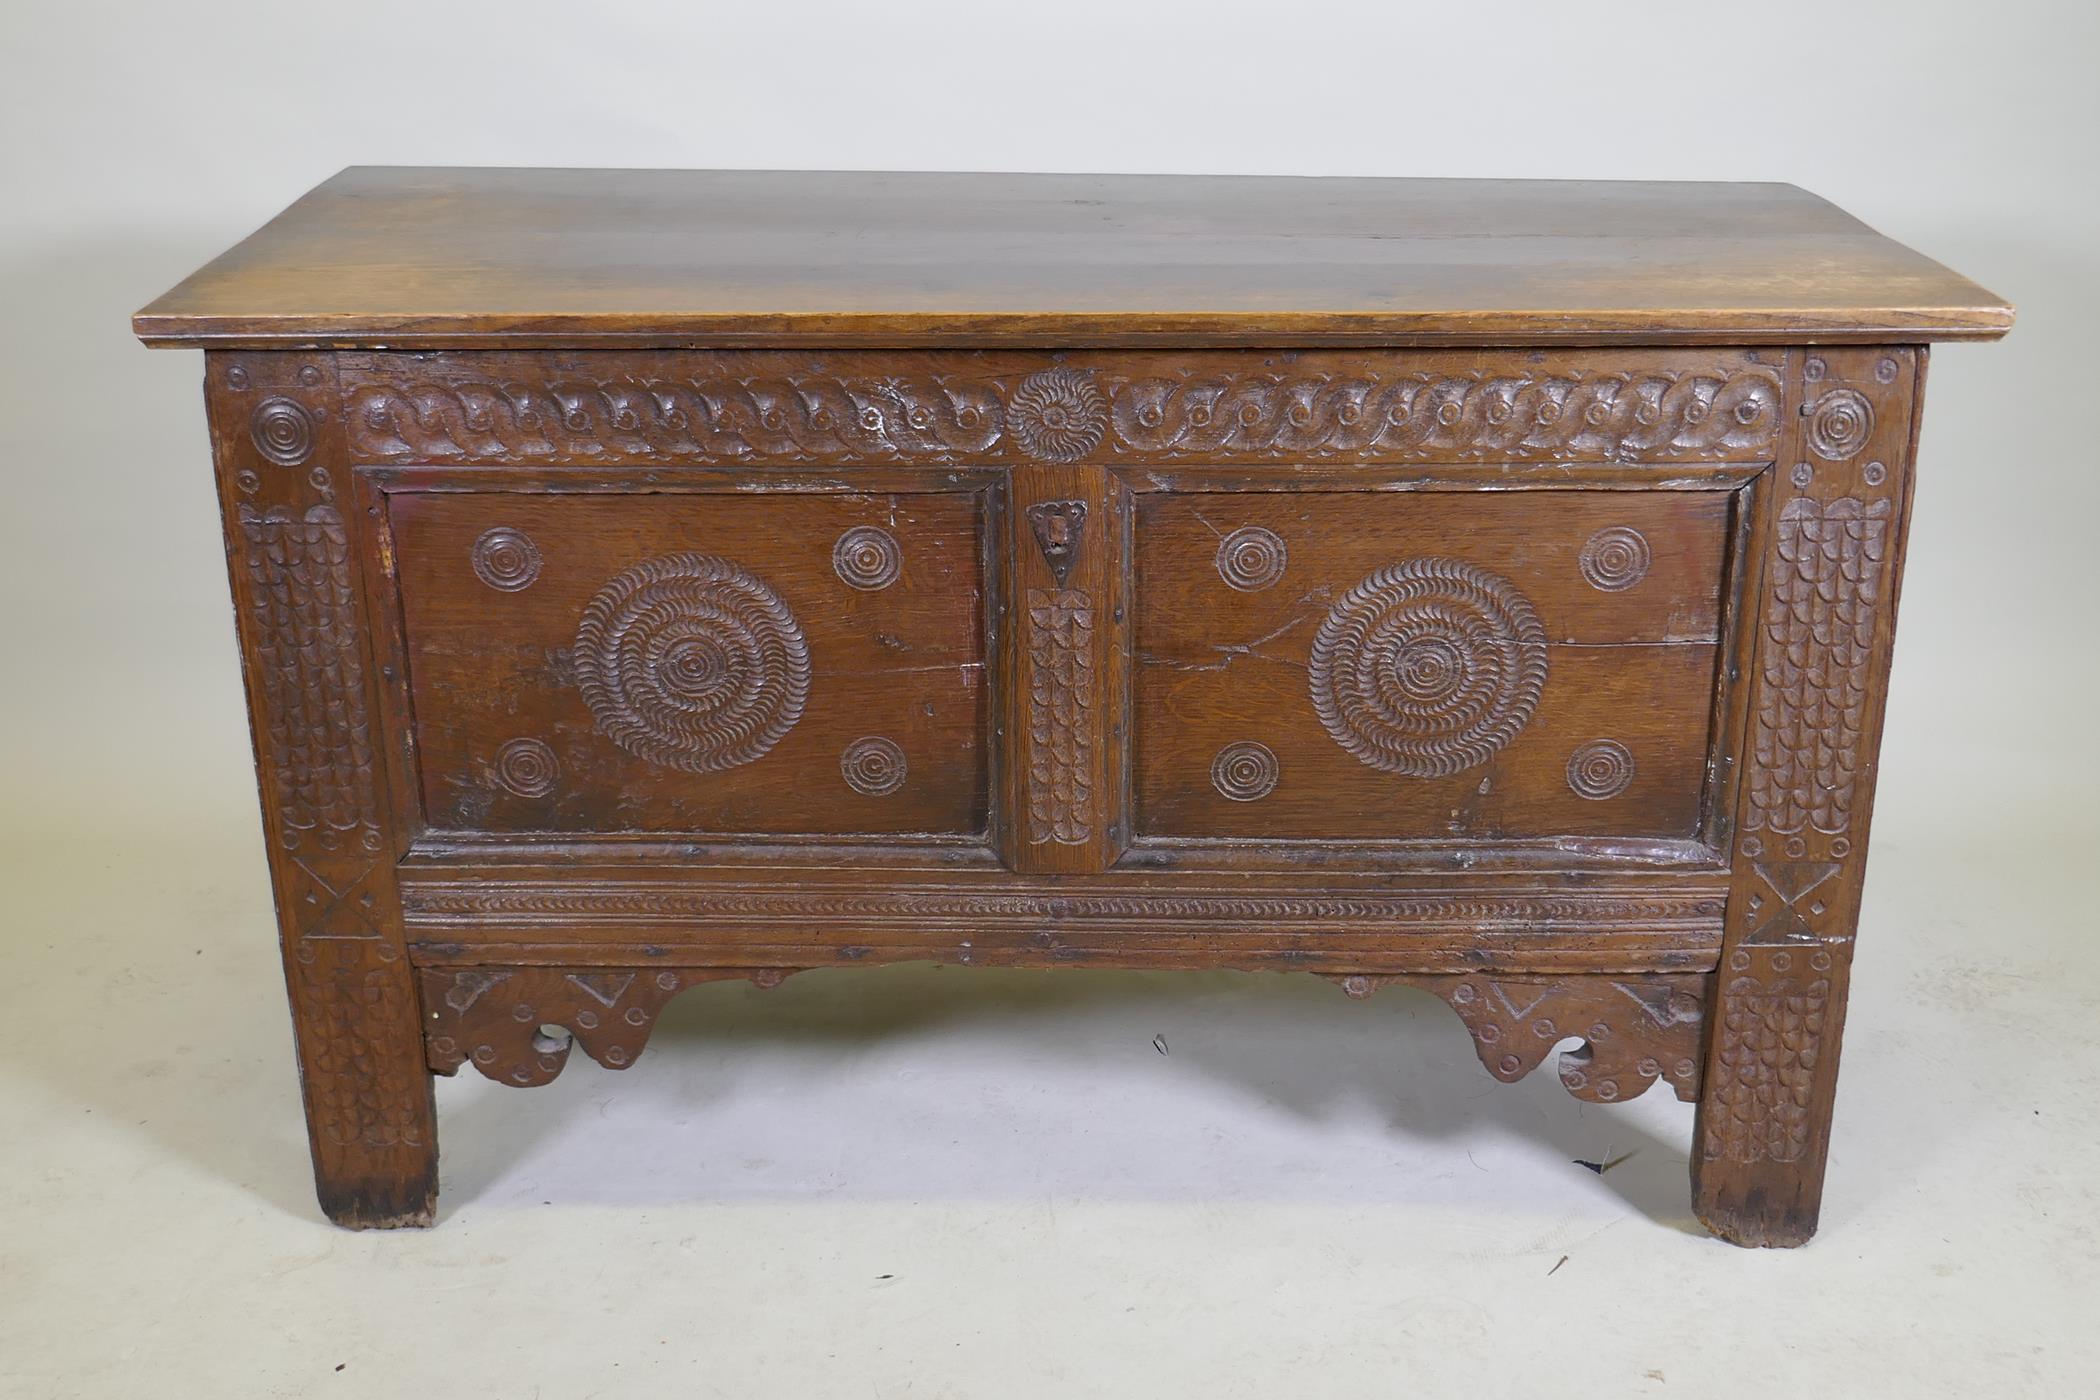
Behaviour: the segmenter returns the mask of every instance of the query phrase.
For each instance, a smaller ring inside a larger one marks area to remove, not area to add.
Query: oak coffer
[[[1606,1102],[1664,1084],[1698,1106],[1691,1167],[1698,1214],[1729,1241],[1795,1245],[1816,1227],[1929,342],[2002,336],[2012,312],[1992,296],[1791,186],[1216,178],[349,169],[136,316],[148,343],[199,347],[320,1203],[346,1226],[429,1223],[437,1185],[432,1073],[545,1083],[577,1046],[610,1069],[632,1063],[668,997],[701,982],[915,958],[998,965],[1300,970],[1356,998],[1398,981],[1443,998],[1500,1080],[1555,1060],[1568,1091]]]

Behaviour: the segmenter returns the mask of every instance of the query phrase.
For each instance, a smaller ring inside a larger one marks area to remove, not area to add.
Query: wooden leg
[[[349,469],[330,355],[214,351],[207,364],[206,390],[276,903],[320,1204],[331,1220],[354,1229],[431,1223],[437,1181],[433,1097],[393,871],[408,842],[387,785],[384,755],[374,742],[378,697],[373,681],[399,675],[399,662],[376,655],[362,597],[356,514],[344,505]]]
[[[287,963],[317,1192],[322,1209],[336,1224],[357,1229],[431,1225],[437,1192],[437,1155],[432,1078],[426,1066],[411,971],[395,950],[371,939],[298,939]]]
[[[1739,945],[1731,951],[1716,978],[1708,1055],[1697,1114],[1691,1171],[1694,1211],[1714,1234],[1736,1245],[1787,1248],[1806,1243],[1817,1228],[1836,1082],[1850,951],[1849,942],[1804,940],[1770,945]]]

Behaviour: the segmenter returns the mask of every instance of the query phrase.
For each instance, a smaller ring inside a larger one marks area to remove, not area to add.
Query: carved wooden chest
[[[577,1046],[610,1069],[631,1064],[668,997],[700,982],[887,961],[1312,971],[1355,998],[1401,980],[1448,1001],[1500,1080],[1555,1060],[1568,1091],[1607,1102],[1663,1084],[1699,1106],[1692,1177],[1700,1217],[1737,1243],[1799,1244],[1815,1227],[1862,874],[1928,341],[2001,336],[2012,315],[1996,298],[1789,186],[355,169],[338,176],[136,317],[147,342],[199,346],[320,1201],[344,1225],[427,1224],[437,1184],[432,1076],[466,1066],[518,1086],[550,1080]]]

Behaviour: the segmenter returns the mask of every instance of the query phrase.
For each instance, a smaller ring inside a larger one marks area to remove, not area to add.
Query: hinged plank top
[[[351,167],[137,314],[133,327],[147,343],[225,347],[852,346],[1391,345],[1900,342],[1998,338],[2013,322],[2005,301],[1800,189],[1782,184],[1153,176]]]

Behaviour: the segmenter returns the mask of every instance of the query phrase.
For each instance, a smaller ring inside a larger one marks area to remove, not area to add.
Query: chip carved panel
[[[1091,595],[1078,589],[1028,589],[1027,598],[1028,695],[1026,743],[1028,770],[1028,835],[1033,844],[1085,845],[1092,836],[1094,745],[1092,710],[1095,704],[1094,607]]]

